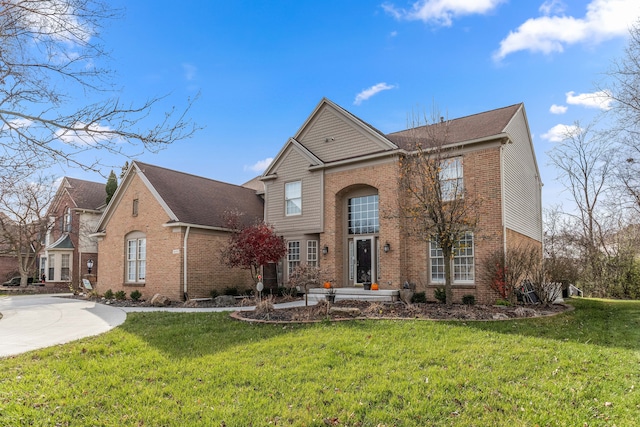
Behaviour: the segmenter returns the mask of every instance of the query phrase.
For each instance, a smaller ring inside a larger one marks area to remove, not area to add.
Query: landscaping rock
[[[220,295],[222,296],[217,296],[214,300],[214,302],[215,306],[220,307],[231,307],[236,305],[236,301],[234,296],[228,295]]]
[[[353,307],[342,307],[332,306],[329,310],[329,314],[339,316],[353,317],[357,317],[361,315],[361,311],[359,308]]]
[[[199,307],[198,301],[194,300],[188,300],[183,303],[183,307],[186,308],[195,308]]]
[[[529,308],[522,307],[518,307],[514,310],[514,314],[518,317],[536,317],[538,316],[538,312],[536,310]]]
[[[151,305],[155,307],[162,307],[170,305],[171,302],[169,298],[165,296],[158,293],[153,296],[150,302]]]
[[[510,317],[503,313],[496,313],[492,315],[493,320],[508,320],[509,318]]]

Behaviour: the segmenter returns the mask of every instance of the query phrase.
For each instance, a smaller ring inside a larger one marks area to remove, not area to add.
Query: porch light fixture
[[[322,253],[323,255],[327,255],[329,251],[329,250],[328,246],[325,245],[322,249]]]
[[[387,253],[390,251],[390,245],[387,241],[387,244],[386,242],[383,248],[384,252]]]
[[[90,258],[87,262],[88,275],[89,274],[91,274],[93,266],[94,266],[94,261],[91,259]]]

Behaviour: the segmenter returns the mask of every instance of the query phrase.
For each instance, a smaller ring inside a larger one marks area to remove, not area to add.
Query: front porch
[[[398,301],[399,297],[399,291],[390,289],[382,290],[364,290],[363,288],[353,287],[343,287],[341,288],[333,288],[336,301],[345,300],[385,301]],[[320,288],[309,288],[309,297],[319,300],[324,298],[328,293],[330,289]]]

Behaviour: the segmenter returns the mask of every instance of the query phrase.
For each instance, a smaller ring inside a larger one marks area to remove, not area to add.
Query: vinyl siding
[[[325,163],[379,152],[390,148],[382,142],[377,140],[374,136],[361,126],[357,126],[349,119],[329,106],[325,106],[297,138],[300,143]]]
[[[505,225],[509,229],[538,241],[542,241],[541,194],[541,184],[537,169],[532,145],[522,108],[507,127],[506,131],[511,137],[513,142],[505,145],[503,155],[505,214]]]
[[[265,210],[265,220],[276,228],[278,234],[285,235],[292,232],[317,233],[322,231],[322,214],[323,210],[322,197],[322,171],[308,172],[309,160],[294,147],[290,148],[283,154],[273,171],[277,175],[276,179],[265,182],[266,193]],[[301,180],[302,185],[302,213],[299,215],[285,216],[285,183]]]

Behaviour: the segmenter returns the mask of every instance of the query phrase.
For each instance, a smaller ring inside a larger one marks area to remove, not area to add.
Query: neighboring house
[[[115,292],[122,290],[128,295],[137,289],[147,300],[158,292],[175,301],[189,298],[210,297],[212,290],[222,293],[227,288],[245,289],[253,284],[249,271],[226,268],[220,261],[221,251],[228,242],[230,229],[226,228],[225,212],[235,210],[243,213],[243,220],[247,225],[263,219],[263,200],[254,189],[238,186],[134,161],[129,168],[98,224],[94,236],[98,237],[98,249],[101,265],[96,290],[101,294],[110,289]]]
[[[106,205],[106,197],[105,184],[72,178],[64,177],[48,211],[49,228],[45,240],[44,252],[40,256],[40,270],[39,277],[46,276],[46,284],[64,284],[71,283],[76,289],[89,272],[86,264],[91,259],[93,263],[91,275],[97,275],[99,267],[97,248],[97,239],[90,236],[94,229]]]
[[[265,185],[265,221],[274,225],[277,233],[286,239],[289,253],[283,263],[284,281],[296,265],[307,263],[320,266],[324,280],[333,280],[338,287],[360,286],[368,282],[377,282],[381,289],[400,288],[405,281],[413,283],[432,300],[435,287],[443,286],[443,258],[434,245],[403,234],[397,206],[399,202],[399,157],[412,149],[413,136],[421,129],[402,131],[386,135],[329,100],[323,99],[295,135],[289,139],[261,178]],[[465,187],[483,201],[483,212],[476,232],[465,235],[464,248],[455,259],[454,299],[459,301],[463,295],[472,294],[478,303],[493,303],[498,295],[478,279],[478,267],[491,252],[520,243],[542,244],[541,183],[523,103],[447,121],[448,133],[447,146],[457,147],[457,179],[472,184]]]

